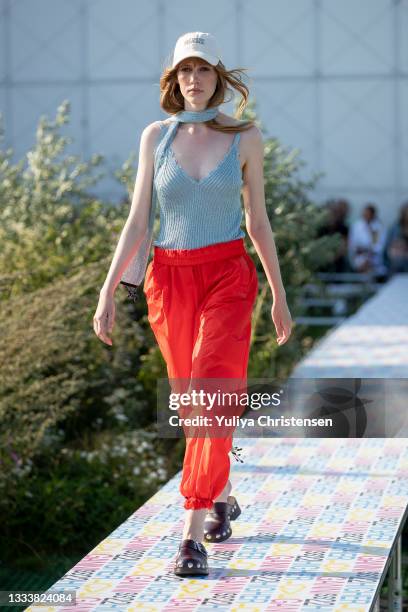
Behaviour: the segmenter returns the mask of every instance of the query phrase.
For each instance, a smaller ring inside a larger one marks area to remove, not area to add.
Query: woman
[[[283,286],[272,232],[265,208],[263,174],[263,144],[261,132],[252,122],[241,122],[217,110],[228,90],[235,89],[242,95],[239,116],[245,106],[249,91],[237,75],[239,71],[227,71],[221,61],[216,42],[212,34],[196,32],[182,35],[176,43],[172,64],[161,76],[161,107],[171,115],[170,120],[154,122],[145,128],[141,136],[139,164],[131,209],[102,289],[94,320],[95,332],[101,340],[110,345],[114,316],[114,292],[126,267],[140,245],[147,231],[152,184],[160,202],[160,233],[154,244],[154,257],[147,269],[144,284],[149,321],[167,365],[168,375],[173,391],[184,392],[204,387],[209,390],[212,382],[223,380],[223,390],[245,386],[251,329],[251,315],[258,288],[256,266],[245,249],[241,225],[242,213],[240,195],[242,189],[245,211],[246,229],[262,262],[273,296],[272,317],[277,333],[278,344],[283,345],[290,336],[292,323]],[[177,575],[208,575],[207,552],[201,540],[215,542],[221,542],[231,536],[230,522],[241,513],[237,501],[231,494],[229,453],[232,448],[232,432],[228,428],[211,436],[193,434],[187,438],[180,491],[185,498],[185,526],[174,569]],[[154,166],[154,155],[160,141],[163,145],[160,169]],[[191,414],[198,414],[201,406]]]

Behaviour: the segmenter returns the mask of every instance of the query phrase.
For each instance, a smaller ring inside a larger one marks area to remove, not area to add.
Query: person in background
[[[342,242],[336,254],[335,259],[328,263],[321,266],[318,270],[325,272],[341,273],[350,271],[349,261],[347,256],[349,227],[346,220],[350,207],[349,203],[346,199],[340,198],[327,201],[325,205],[328,215],[326,220],[319,229],[318,236],[331,235],[338,233],[342,237]]]
[[[351,226],[349,234],[348,251],[349,262],[353,271],[363,273],[372,273],[376,277],[383,277],[387,275],[387,269],[384,263],[384,251],[386,235],[382,222],[378,219],[376,207],[370,203],[363,207],[362,216],[354,222]]]
[[[401,205],[399,219],[391,227],[388,233],[385,248],[385,260],[391,274],[395,273],[408,272],[408,200]]]

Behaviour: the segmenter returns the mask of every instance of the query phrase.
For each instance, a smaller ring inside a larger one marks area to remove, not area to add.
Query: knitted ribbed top
[[[240,227],[242,220],[242,209],[240,196],[242,181],[239,153],[240,132],[236,133],[230,148],[218,164],[203,179],[197,180],[189,175],[177,161],[171,145],[178,128],[176,128],[166,144],[163,154],[163,161],[154,179],[160,211],[160,231],[153,245],[170,249],[189,249],[203,247],[211,244],[233,240],[246,236]],[[159,142],[168,126],[162,123]]]

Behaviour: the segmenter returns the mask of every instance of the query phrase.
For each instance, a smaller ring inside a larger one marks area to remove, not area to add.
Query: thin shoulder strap
[[[178,126],[178,122],[170,122],[169,125],[162,123],[161,128],[161,132],[159,136],[159,142],[156,147],[155,152],[154,160],[155,176],[163,162],[165,153],[167,148],[170,144],[175,135]]]
[[[162,121],[159,122],[160,131],[154,147],[154,153],[156,154],[157,149],[166,132],[166,129],[167,125]]]
[[[241,131],[237,132],[236,133],[233,140],[233,145],[236,146],[239,144],[240,137],[241,135]]]
[[[151,238],[150,247],[151,247],[153,227],[156,214],[157,204],[157,194],[155,182],[155,178],[158,171],[164,160],[166,150],[176,131],[178,126],[178,122],[172,122],[168,124],[161,122],[161,131],[159,137],[159,141],[156,147],[154,157],[154,174],[152,184],[152,199],[149,218],[149,231]]]

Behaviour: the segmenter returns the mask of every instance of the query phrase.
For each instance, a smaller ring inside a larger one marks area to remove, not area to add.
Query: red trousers
[[[153,259],[147,269],[143,288],[148,306],[148,319],[166,364],[172,392],[183,393],[201,387],[211,388],[211,380],[217,385],[223,383],[222,391],[229,386],[224,383],[230,378],[234,388],[245,388],[250,345],[252,311],[258,289],[258,282],[255,264],[247,252],[242,237],[240,239],[193,249],[165,249],[155,246]],[[211,508],[214,501],[224,489],[229,477],[233,427],[227,427],[208,437],[203,435],[187,436],[180,491],[185,498],[184,509]]]

